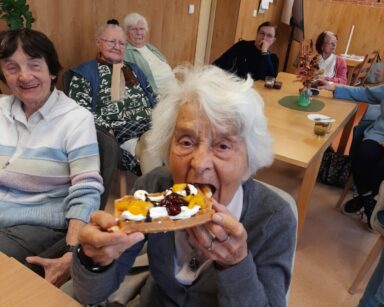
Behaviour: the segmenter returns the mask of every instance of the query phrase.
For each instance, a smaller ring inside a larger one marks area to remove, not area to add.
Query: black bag
[[[330,147],[324,152],[318,175],[318,179],[325,184],[343,188],[345,185],[350,175],[351,171],[351,164],[349,156],[339,154]]]

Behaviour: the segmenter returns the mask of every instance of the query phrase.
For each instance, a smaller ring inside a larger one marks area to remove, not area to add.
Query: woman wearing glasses
[[[116,23],[109,23],[100,27],[96,34],[97,55],[95,60],[88,61],[75,68],[71,69],[74,74],[70,83],[69,96],[95,114],[95,125],[108,131],[112,131],[123,148],[122,167],[136,174],[144,173],[161,164],[147,153],[143,153],[145,145],[145,138],[144,134],[150,127],[151,112],[156,103],[156,98],[152,88],[143,72],[134,64],[123,61],[124,52],[126,45],[126,38],[124,30]]]
[[[266,76],[270,76],[277,77],[279,62],[277,55],[268,51],[276,39],[276,26],[270,22],[264,22],[258,27],[256,37],[254,41],[240,41],[234,45],[217,59],[212,63],[215,65],[225,70],[233,73],[242,78],[246,78],[249,73],[254,80],[264,80]]]
[[[316,41],[316,50],[320,56],[320,62],[319,64],[320,68],[324,70],[323,75],[323,79],[336,83],[343,84],[347,84],[347,67],[346,63],[343,58],[335,54],[338,39],[335,33],[329,31],[321,32]]]

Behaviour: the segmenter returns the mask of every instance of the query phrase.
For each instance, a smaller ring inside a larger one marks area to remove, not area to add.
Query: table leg
[[[337,153],[342,154],[346,153],[345,152],[346,147],[351,134],[351,132],[353,128],[356,115],[356,111],[350,118],[344,127],[342,133],[337,150]]]
[[[318,173],[321,162],[322,161],[323,151],[320,151],[313,159],[305,170],[303,179],[297,200],[298,216],[298,232],[297,237],[299,244],[301,239],[303,229],[303,225],[306,218],[307,213],[310,203],[311,196],[314,186],[315,186]]]

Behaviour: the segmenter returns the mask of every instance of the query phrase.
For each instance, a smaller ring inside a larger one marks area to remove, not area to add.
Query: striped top
[[[0,228],[23,224],[31,224],[45,226],[57,229],[67,229],[67,220],[73,218],[88,222],[91,212],[99,208],[100,200],[100,195],[103,191],[102,179],[99,172],[99,155],[95,128],[92,114],[61,92],[55,89],[42,107],[26,119],[21,102],[13,96],[5,96],[0,99]]]

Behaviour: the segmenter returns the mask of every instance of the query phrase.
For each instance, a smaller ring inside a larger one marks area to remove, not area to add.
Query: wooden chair
[[[363,61],[359,66],[353,76],[352,79],[351,85],[354,86],[360,86],[364,85],[367,77],[371,68],[372,64],[376,62],[379,52],[375,51],[370,54],[366,55]]]
[[[384,245],[384,230],[381,223],[378,221],[377,214],[380,210],[381,212],[384,208],[384,181],[382,181],[377,199],[377,203],[371,217],[371,223],[372,227],[380,233],[380,235],[367,257],[360,269],[353,282],[349,289],[349,293],[354,294],[357,290],[359,288],[360,284],[380,254],[383,249]]]
[[[306,53],[313,53],[314,49],[313,47],[313,43],[312,39],[304,39],[301,43],[301,55],[305,54]]]
[[[296,56],[296,58],[293,63],[293,66],[297,68],[298,66],[299,68],[300,58],[301,56],[305,54],[312,54],[314,50],[313,45],[313,43],[312,39],[304,39],[300,44],[300,49]]]

